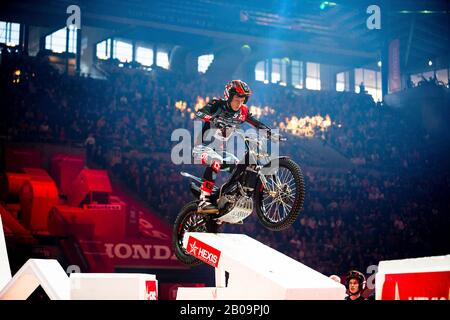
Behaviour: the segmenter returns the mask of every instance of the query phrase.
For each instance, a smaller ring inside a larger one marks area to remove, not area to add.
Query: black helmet
[[[364,290],[365,289],[366,281],[365,276],[360,272],[356,270],[353,270],[349,271],[346,277],[345,285],[348,291],[349,289],[349,283],[351,279],[357,279],[359,284],[358,293]]]

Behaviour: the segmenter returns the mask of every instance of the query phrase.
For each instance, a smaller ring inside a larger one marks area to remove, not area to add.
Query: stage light
[[[381,68],[382,64],[382,62],[380,61],[378,61],[377,65],[379,65],[377,66]]]
[[[325,1],[320,4],[320,8],[321,10],[325,10],[325,8],[330,7],[336,6],[336,3],[334,2]]]
[[[432,60],[429,60],[428,63],[429,66],[432,66],[433,63]]]
[[[251,53],[251,49],[250,45],[246,44],[244,44],[241,48],[241,52],[245,55],[247,55]]]
[[[421,10],[415,11],[405,10],[401,10],[396,12],[403,14],[445,14],[448,13],[444,10]]]

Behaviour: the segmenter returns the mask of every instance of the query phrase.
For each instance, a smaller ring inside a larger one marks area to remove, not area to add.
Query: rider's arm
[[[281,136],[278,132],[272,132],[270,128],[263,123],[258,120],[249,113],[245,121],[249,123],[253,126],[259,129],[265,130],[267,134],[267,138],[273,139],[273,141],[286,141],[286,138]]]
[[[246,122],[247,122],[253,126],[258,129],[261,129],[268,130],[269,133],[271,129],[263,123],[258,120],[250,113],[249,113],[246,118]]]
[[[196,112],[196,117],[200,119],[206,123],[209,123],[214,115],[217,113],[219,107],[219,103],[217,103],[217,100],[213,100],[213,101],[209,103],[201,109]]]
[[[211,124],[210,122],[215,114],[218,112],[219,105],[217,102],[217,100],[213,100],[201,109],[196,112],[196,118],[197,118],[201,119],[204,123],[202,125],[202,130],[201,134],[198,135],[195,140],[195,144],[202,144],[205,137],[205,133],[211,128]]]

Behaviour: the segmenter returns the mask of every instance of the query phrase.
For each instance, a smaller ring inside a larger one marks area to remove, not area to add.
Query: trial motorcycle
[[[276,142],[287,140],[279,134],[274,134],[269,137],[263,135],[244,133],[239,130],[235,131],[243,140],[245,144],[245,160],[242,164],[232,153],[224,152],[223,163],[235,163],[231,165],[223,165],[220,171],[228,171],[232,173],[222,186],[214,186],[210,199],[218,208],[218,212],[213,214],[197,213],[201,186],[203,179],[182,171],[182,175],[192,180],[190,184],[190,189],[196,200],[185,205],[178,214],[173,225],[172,241],[176,257],[185,264],[191,266],[199,265],[203,262],[187,252],[183,245],[183,237],[186,232],[199,232],[218,233],[225,224],[242,224],[245,219],[255,211],[263,226],[273,231],[285,230],[293,224],[303,208],[305,193],[305,186],[303,174],[299,165],[286,156],[271,157],[267,150],[266,145],[269,139]],[[216,153],[212,148],[205,147],[204,152]],[[230,126],[226,129],[235,129]]]

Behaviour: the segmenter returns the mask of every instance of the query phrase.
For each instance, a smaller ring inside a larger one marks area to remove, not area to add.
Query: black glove
[[[213,117],[212,122],[216,128],[221,129],[221,130],[226,128],[229,126],[226,123],[218,118],[214,118]]]

